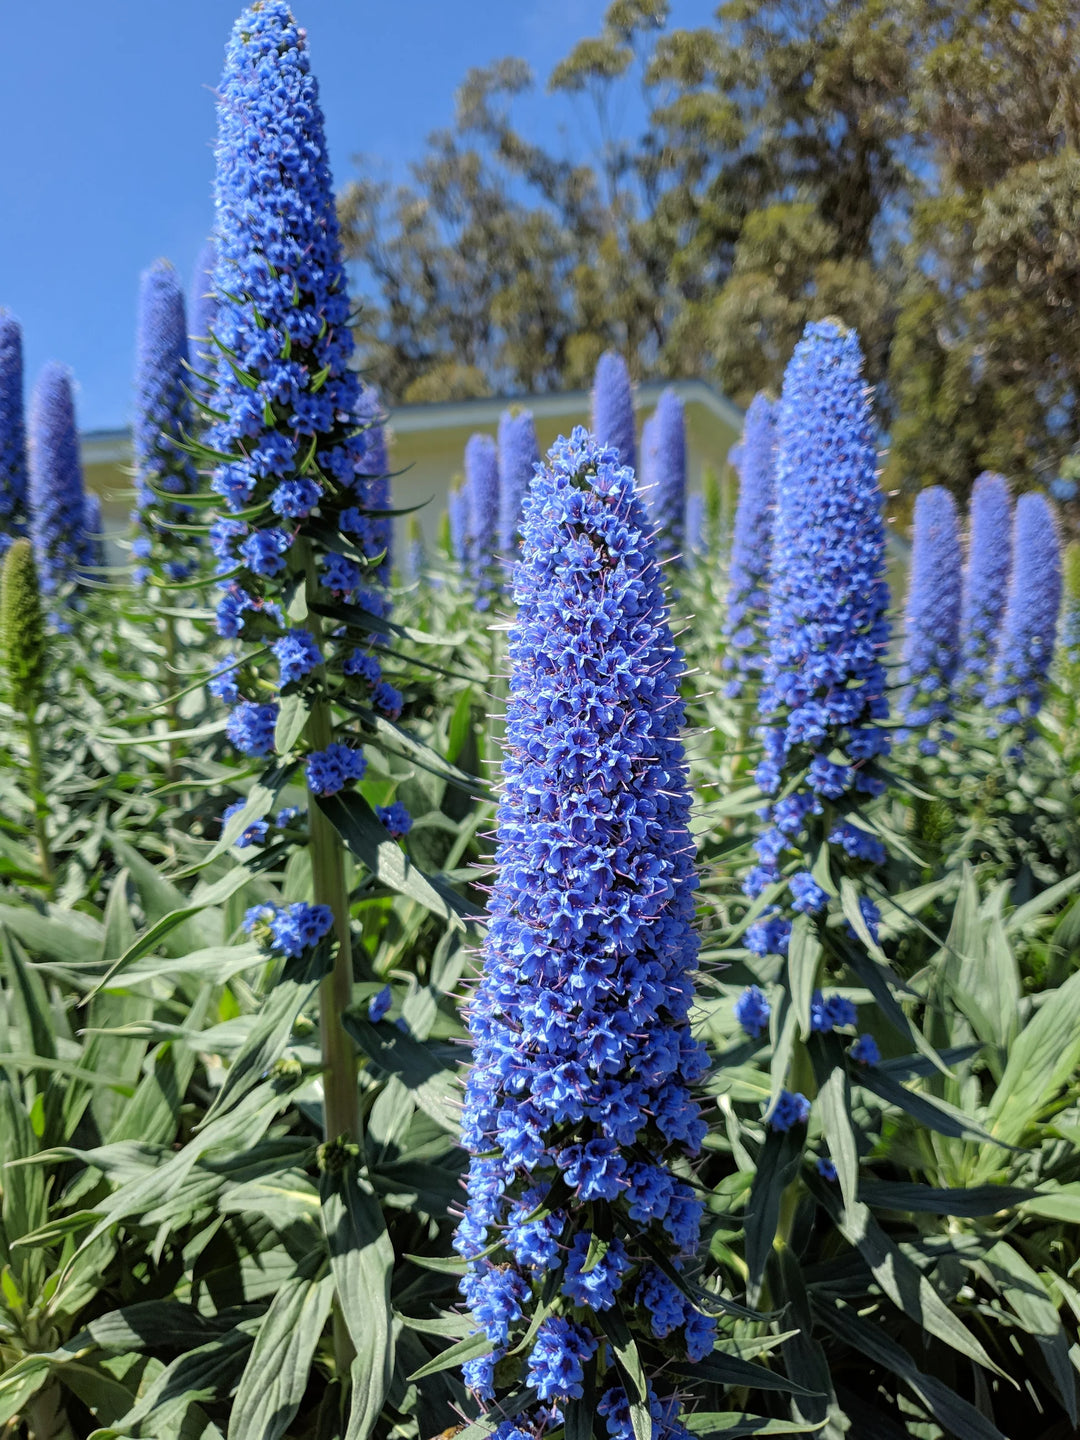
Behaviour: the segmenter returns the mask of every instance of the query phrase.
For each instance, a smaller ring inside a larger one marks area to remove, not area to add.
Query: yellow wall
[[[460,477],[465,443],[476,430],[496,435],[499,402],[474,402],[467,406],[447,407],[454,416],[452,423],[431,424],[436,412],[425,413],[425,407],[409,407],[390,419],[393,508],[423,507],[415,511],[426,540],[434,543],[451,484]],[[130,444],[126,434],[84,436],[84,472],[87,486],[101,495],[107,528],[114,536],[125,532],[131,507]],[[719,417],[704,403],[689,397],[685,403],[688,449],[688,487],[699,490],[704,467],[721,471],[729,449],[738,436],[735,423]],[[587,422],[587,397],[567,397],[560,414],[537,414],[536,427],[541,451],[545,451],[560,433],[568,433],[574,424]],[[559,404],[564,397],[542,397],[536,401],[537,410]],[[396,522],[398,554],[404,543],[406,520]],[[654,408],[647,404],[638,413],[639,424]]]

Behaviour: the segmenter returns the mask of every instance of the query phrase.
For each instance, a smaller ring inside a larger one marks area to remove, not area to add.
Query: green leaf
[[[789,1133],[769,1129],[758,1157],[745,1218],[745,1243],[747,1271],[747,1296],[751,1306],[757,1303],[767,1260],[772,1249],[779,1219],[781,1196],[797,1171],[802,1150]]]
[[[741,1387],[759,1390],[786,1393],[806,1397],[817,1396],[819,1392],[806,1388],[780,1373],[737,1356],[716,1352],[699,1362],[672,1361],[669,1366],[674,1372],[700,1382],[735,1388]]]
[[[1060,901],[1080,887],[1080,871],[1049,887],[1031,900],[1016,908],[1005,923],[1005,929],[1010,935],[1027,936],[1032,921],[1058,905]]]
[[[181,905],[158,916],[151,925],[114,963],[92,993],[104,988],[144,956],[158,949],[162,941],[184,926],[181,934],[164,947],[173,958],[179,959],[187,954],[220,945],[222,939],[220,917],[207,918],[205,924],[198,926],[188,924],[210,907],[218,905],[250,883],[251,875],[243,866],[237,866],[212,885],[197,899],[189,903],[181,896]]]
[[[16,936],[33,956],[45,956],[51,960],[82,966],[93,966],[99,962],[104,931],[100,923],[82,913],[49,908],[44,915],[29,907],[0,906],[0,923]]]
[[[122,1433],[129,1432],[137,1424],[153,1419],[155,1428],[147,1433],[154,1434],[185,1415],[198,1402],[213,1401],[230,1394],[240,1377],[252,1345],[251,1336],[235,1328],[219,1338],[186,1353],[167,1366],[119,1423]]]
[[[648,1405],[648,1386],[637,1347],[620,1308],[617,1304],[598,1316],[599,1323],[610,1341],[628,1402],[635,1440],[652,1440],[653,1424]]]
[[[492,1352],[493,1346],[482,1332],[468,1337],[450,1346],[439,1355],[407,1377],[410,1383],[451,1368],[456,1368],[468,1360],[481,1357]]]
[[[1080,1224],[1080,1181],[1058,1186],[1052,1190],[1039,1191],[1022,1203],[1022,1208],[1025,1212],[1063,1221],[1072,1224]]]
[[[948,1307],[922,1272],[881,1229],[866,1206],[860,1202],[849,1208],[841,1206],[835,1196],[825,1185],[811,1182],[814,1193],[830,1214],[844,1238],[859,1251],[881,1289],[896,1306],[925,1331],[982,1366],[1000,1375],[1004,1375],[979,1342]]]
[[[803,1421],[787,1421],[753,1416],[743,1412],[713,1412],[697,1411],[681,1418],[687,1429],[702,1440],[712,1440],[713,1436],[738,1437],[789,1435],[804,1436],[820,1431],[828,1422],[824,1420],[814,1424]]]
[[[874,939],[869,930],[859,902],[859,891],[851,877],[842,877],[840,884],[840,895],[843,914],[868,952],[880,963],[887,964],[887,958],[879,945]]]
[[[352,1395],[347,1440],[367,1440],[382,1410],[394,1371],[394,1334],[390,1287],[395,1255],[379,1205],[368,1182],[360,1176],[354,1163],[322,1176],[320,1186],[322,1217],[339,1304],[356,1353],[352,1366]]]
[[[137,1303],[108,1313],[90,1322],[70,1344],[75,1350],[90,1342],[107,1351],[152,1353],[159,1349],[184,1350],[196,1348],[233,1329],[232,1323],[216,1317],[204,1317],[189,1305],[170,1300],[157,1300]]]
[[[455,1136],[460,1132],[456,1108],[459,1092],[457,1079],[459,1055],[446,1047],[437,1047],[431,1042],[423,1043],[389,1025],[375,1025],[351,1010],[343,1016],[343,1026],[368,1057],[382,1070],[398,1077],[408,1089],[419,1106],[446,1131]]]
[[[591,1397],[584,1397],[580,1399],[570,1399],[565,1406],[564,1431],[565,1440],[593,1440],[593,1413]]]
[[[334,1294],[333,1278],[325,1274],[318,1278],[300,1274],[278,1290],[261,1324],[230,1411],[227,1440],[280,1440],[297,1412],[309,1382],[310,1366],[329,1314]]]
[[[933,1064],[934,1068],[943,1074],[948,1074],[948,1068],[917,1026],[913,1026],[893,993],[893,987],[899,983],[886,966],[881,965],[869,955],[856,950],[848,950],[848,959],[851,967],[871,992],[884,1017],[899,1034]]]
[[[835,1165],[845,1207],[851,1206],[856,1201],[859,1165],[855,1132],[851,1117],[850,1087],[842,1056],[829,1056],[834,1061],[829,1067],[825,1047],[814,1046],[812,1055],[815,1072],[818,1076],[818,1094],[815,1104],[829,1147],[829,1153]]]
[[[1003,1240],[997,1242],[987,1253],[983,1262],[1009,1305],[1021,1323],[1025,1334],[1036,1342],[1042,1353],[1058,1396],[1075,1429],[1077,1422],[1076,1387],[1070,1355],[1070,1345],[1055,1304],[1038,1274],[1014,1248]]]
[[[310,712],[310,699],[305,691],[282,696],[279,707],[279,712],[275,727],[274,746],[275,752],[281,757],[289,756],[308,719]]]
[[[837,1300],[831,1304],[815,1302],[815,1310],[829,1329],[848,1345],[899,1376],[930,1411],[947,1433],[956,1440],[1008,1440],[1005,1436],[972,1405],[939,1380],[920,1371],[907,1353],[887,1335],[882,1327],[874,1326],[857,1316],[850,1307]]]
[[[1027,1202],[1035,1203],[1038,1197],[1036,1192],[1019,1188],[992,1184],[969,1188],[937,1188],[918,1183],[866,1181],[861,1185],[859,1198],[876,1210],[889,1210],[906,1213],[917,1212],[972,1218],[989,1216],[1013,1209]],[[1080,1223],[1080,1196],[1078,1194],[1073,1218]]]
[[[296,1019],[312,997],[319,983],[317,976],[301,980],[279,979],[263,1002],[252,1030],[230,1067],[223,1083],[198,1128],[203,1127],[232,1108],[259,1083],[276,1060],[280,1058],[289,1042]]]
[[[149,957],[138,960],[102,982],[98,993],[116,990],[127,990],[145,982],[161,978],[203,977],[221,985],[242,971],[266,965],[268,958],[265,951],[252,941],[233,946],[222,945],[194,951],[179,957]]]
[[[460,926],[465,918],[482,913],[479,908],[455,893],[450,887],[437,879],[426,875],[413,865],[399,843],[391,838],[366,801],[358,792],[352,791],[315,799],[350,850],[387,887],[417,901],[445,921]]]
[[[861,1066],[853,1075],[853,1082],[907,1113],[921,1124],[951,1138],[970,1140],[992,1147],[990,1154],[995,1154],[1000,1146],[1005,1149],[1011,1148],[957,1108],[945,1101],[915,1092],[900,1084],[877,1067]],[[998,1153],[992,1169],[1001,1161]]]
[[[10,938],[4,928],[0,927],[0,951],[14,1030],[21,1040],[25,1051],[45,1059],[55,1060],[57,1055],[54,1034],[54,1025],[45,988],[40,977],[27,962],[17,942]]]
[[[810,917],[800,913],[793,922],[789,943],[787,963],[788,979],[793,1009],[798,1022],[801,1039],[805,1040],[811,1033],[811,1004],[812,992],[816,987],[822,948],[813,930]]]
[[[1080,974],[1078,970],[1057,991],[1045,994],[1037,1012],[1024,1028],[1012,1046],[1005,1070],[988,1106],[989,1129],[996,1140],[1010,1145],[1019,1143],[1028,1127],[1068,1081],[1080,1061]],[[997,1164],[992,1154],[981,1157],[975,1178],[980,1178]]]

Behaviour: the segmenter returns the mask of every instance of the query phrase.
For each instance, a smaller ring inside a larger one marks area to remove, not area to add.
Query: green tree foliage
[[[546,149],[519,119],[535,80],[525,62],[511,58],[465,76],[451,129],[437,133],[402,188],[358,178],[341,197],[345,241],[364,301],[357,334],[371,376],[392,399],[418,401],[585,386],[603,349],[620,348],[638,377],[704,376],[744,405],[758,388],[775,387],[804,323],[833,314],[860,330],[883,424],[891,429],[890,483],[912,489],[933,481],[963,492],[982,467],[999,468],[1027,483],[1049,478],[1078,440],[1077,234],[1080,230],[1080,90],[1073,71],[1080,8],[1070,0],[1014,5],[933,0],[726,0],[709,27],[671,30],[667,0],[613,0],[600,33],[575,44],[548,78],[549,104],[567,117],[566,140]]]
[[[913,123],[933,138],[936,170],[914,210],[909,269],[892,351],[891,378],[898,408],[889,478],[911,484],[933,479],[960,489],[984,466],[1031,481],[1052,479],[1061,460],[1080,440],[1077,381],[1080,370],[1080,249],[1080,85],[1074,61],[1080,33],[1080,7],[1065,0],[1013,5],[995,2],[927,6],[927,52],[912,105]]]

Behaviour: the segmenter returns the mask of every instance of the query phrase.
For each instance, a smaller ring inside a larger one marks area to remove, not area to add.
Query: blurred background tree
[[[758,388],[775,388],[805,322],[835,314],[861,331],[882,425],[892,437],[887,481],[910,490],[941,482],[962,495],[981,468],[1000,468],[1024,484],[1051,480],[1080,439],[1076,386],[1079,373],[1080,83],[1074,63],[1080,31],[1080,4],[1067,0],[898,0],[727,0],[708,28],[669,31],[666,0],[614,0],[600,34],[578,42],[547,80],[552,104],[572,96],[579,120],[561,154],[531,142],[514,123],[514,108],[535,82],[525,62],[510,58],[464,77],[452,129],[434,134],[405,187],[356,179],[340,198],[346,246],[363,304],[356,331],[365,369],[389,400],[407,403],[585,387],[604,348],[621,349],[638,378],[702,376],[744,406]]]

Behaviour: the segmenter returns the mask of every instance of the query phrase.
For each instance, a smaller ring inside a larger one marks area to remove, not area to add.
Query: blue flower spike
[[[726,687],[727,698],[736,699],[753,693],[753,687],[760,682],[768,617],[768,592],[775,496],[776,434],[776,404],[762,393],[755,396],[746,414],[744,434],[738,453],[739,490],[733,530],[726,605],[724,667],[731,676]]]
[[[962,560],[957,507],[949,491],[937,486],[921,491],[915,502],[911,564],[905,619],[905,632],[899,680],[904,689],[899,706],[905,728],[917,739],[919,751],[928,757],[938,753],[941,741],[951,739],[947,726],[953,710],[953,685],[959,661]]]
[[[604,1315],[622,1314],[652,1375],[647,1403],[676,1426],[678,1402],[660,1373],[666,1356],[699,1357],[712,1351],[714,1324],[672,1279],[696,1252],[702,1209],[686,1167],[701,1145],[705,1128],[692,1090],[708,1063],[688,1024],[697,943],[693,928],[695,886],[686,765],[679,737],[681,656],[673,643],[647,514],[618,452],[580,428],[554,444],[525,501],[521,552],[513,574],[517,619],[508,636],[511,671],[496,856],[482,979],[468,1014],[474,1048],[463,1115],[463,1141],[471,1153],[467,1207],[454,1243],[469,1263],[461,1291],[491,1352],[465,1366],[466,1384],[485,1402],[524,1382],[535,1394],[535,1410],[515,1423],[531,1434],[543,1415],[555,1426],[594,1374],[594,1405],[619,1435],[629,1407],[604,1336]],[[539,1324],[527,1355],[510,1356],[549,1293],[559,1294],[558,1305]],[[671,1275],[642,1250],[645,1236]]]

